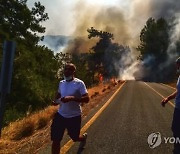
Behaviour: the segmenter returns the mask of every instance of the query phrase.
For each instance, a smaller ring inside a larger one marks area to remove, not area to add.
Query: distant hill
[[[70,39],[70,38],[69,36],[59,35],[46,35],[45,37],[44,35],[44,40],[38,43],[41,45],[45,45],[46,46],[55,52],[58,52],[64,48],[67,44]]]

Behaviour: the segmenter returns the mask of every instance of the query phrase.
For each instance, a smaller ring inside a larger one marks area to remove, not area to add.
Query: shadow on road
[[[77,153],[78,154],[82,154],[84,149],[86,148],[80,148],[79,146]]]

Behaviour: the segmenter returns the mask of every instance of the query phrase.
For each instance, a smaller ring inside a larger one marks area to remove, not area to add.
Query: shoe
[[[81,136],[83,136],[84,140],[80,142],[79,149],[84,149],[84,148],[86,144],[87,137],[87,133],[85,133]]]

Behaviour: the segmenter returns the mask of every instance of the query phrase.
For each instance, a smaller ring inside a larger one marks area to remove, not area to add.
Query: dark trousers
[[[78,116],[70,118],[66,118],[62,116],[57,112],[54,117],[53,120],[51,127],[51,140],[54,141],[54,140],[57,141],[61,141],[63,137],[65,129],[69,130],[68,131],[68,134],[71,138],[73,141],[77,141],[79,138],[81,126],[81,116]]]
[[[172,127],[173,135],[175,138],[179,138],[180,140],[180,109],[176,108],[175,108],[173,116]],[[180,154],[180,143],[176,143],[175,142],[174,147],[173,153],[176,154]]]

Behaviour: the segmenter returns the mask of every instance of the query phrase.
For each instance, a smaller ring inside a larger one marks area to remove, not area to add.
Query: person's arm
[[[58,92],[57,92],[53,101],[52,100],[52,105],[56,106],[57,105],[60,103],[57,103],[57,101],[60,97],[61,99],[61,94]]]
[[[80,97],[82,98],[78,98],[74,96],[68,96],[61,98],[61,101],[65,103],[71,101],[73,101],[81,103],[88,103],[89,101],[89,97],[88,93],[85,94]]]
[[[177,94],[177,89],[175,92],[170,95],[166,98],[164,98],[161,102],[161,104],[164,108],[165,106],[165,104],[170,100],[175,98]]]

